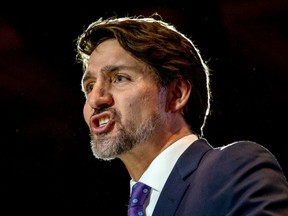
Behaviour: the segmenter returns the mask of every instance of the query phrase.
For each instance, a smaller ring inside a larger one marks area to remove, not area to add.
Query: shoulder
[[[197,168],[191,172],[189,176],[186,176],[185,181],[189,182],[190,186],[186,195],[188,200],[196,203],[194,207],[200,212],[204,212],[210,215],[214,211],[215,207],[219,206],[219,215],[239,215],[245,212],[250,215],[251,211],[255,215],[259,215],[267,210],[272,212],[287,211],[287,203],[288,185],[281,168],[273,154],[264,146],[254,142],[248,141],[238,141],[233,143],[216,148],[210,147],[201,157],[197,164]],[[273,209],[277,204],[280,209]],[[199,145],[204,143],[197,142]],[[276,205],[269,205],[273,203]]]
[[[214,149],[215,150],[220,151],[224,153],[227,152],[244,152],[248,153],[249,152],[253,153],[257,152],[257,153],[261,152],[271,154],[271,152],[266,148],[264,146],[252,141],[246,140],[248,141],[242,140],[244,141],[239,141],[228,144]]]
[[[221,147],[215,148],[211,151],[210,152],[210,157],[214,157],[220,159],[224,161],[231,161],[231,160],[235,162],[248,161],[259,161],[257,162],[264,161],[277,162],[276,157],[265,147],[264,146],[252,141],[238,141],[223,146]]]
[[[285,179],[285,177],[281,167],[273,153],[266,148],[262,145],[252,141],[237,141],[211,150],[207,152],[199,165],[199,169],[210,167],[211,171],[210,174],[218,175],[217,173],[221,171],[223,178],[237,174],[238,177],[243,176],[247,177],[252,175],[255,179],[264,178],[268,178],[274,176],[283,177],[281,178]]]
[[[211,167],[220,169],[223,168],[227,169],[230,167],[238,170],[238,166],[255,166],[258,164],[263,164],[267,165],[269,164],[273,164],[277,167],[279,166],[278,162],[276,158],[267,148],[260,144],[253,141],[245,140],[237,141],[232,143],[226,144],[220,147],[214,147],[205,139],[200,139],[194,143],[186,153],[183,160],[186,164],[192,157],[198,164],[198,168],[202,167],[210,169]]]

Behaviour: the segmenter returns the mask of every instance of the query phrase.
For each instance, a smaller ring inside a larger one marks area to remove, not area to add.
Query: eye
[[[129,79],[125,76],[121,75],[117,74],[119,75],[114,75],[116,76],[112,77],[111,82],[116,83],[127,81]]]
[[[91,83],[87,83],[85,86],[85,90],[84,88],[86,94],[90,93],[93,89],[94,83],[95,82],[89,82]]]

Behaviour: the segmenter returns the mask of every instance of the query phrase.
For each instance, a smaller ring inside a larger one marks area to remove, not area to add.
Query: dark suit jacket
[[[240,216],[265,216],[271,215],[288,216],[288,184],[284,175],[276,159],[267,149],[260,145],[253,142],[247,141],[236,142],[221,148],[214,148],[208,144],[205,139],[200,139],[192,144],[181,156],[178,160],[164,186],[154,210],[153,216]]]

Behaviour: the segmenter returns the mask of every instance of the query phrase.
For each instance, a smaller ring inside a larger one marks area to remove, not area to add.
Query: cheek
[[[159,109],[162,109],[162,105],[163,103],[162,98],[157,91],[153,90],[150,90],[142,92],[141,96],[135,97],[134,100],[129,103],[129,108],[132,109],[133,113],[140,114],[141,112],[144,116],[146,114],[144,113],[159,112]]]
[[[87,124],[89,124],[89,115],[90,111],[89,113],[89,108],[86,102],[83,107],[83,113],[84,119]]]
[[[134,120],[137,119],[142,119],[143,114],[149,110],[153,108],[152,107],[151,99],[149,99],[149,96],[145,96],[145,94],[138,92],[134,91],[133,94],[127,94],[124,96],[120,98],[115,99],[115,103],[117,108],[121,112],[122,116],[122,117],[130,119],[133,118]]]
[[[159,112],[161,108],[162,110],[163,108],[163,94],[161,90],[159,93],[159,89],[155,87],[157,86],[155,85],[147,85],[147,83],[144,83],[146,84],[142,86],[138,86],[138,88],[135,88],[122,94],[115,94],[114,100],[117,108],[121,113],[123,117],[131,119],[133,115],[133,119],[139,119],[139,120],[147,118],[147,115],[150,115],[152,113]]]

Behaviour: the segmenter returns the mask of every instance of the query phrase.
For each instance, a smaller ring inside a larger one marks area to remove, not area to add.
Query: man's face
[[[91,144],[94,155],[98,158],[108,160],[128,152],[135,146],[145,143],[153,143],[153,140],[158,136],[160,131],[164,129],[165,123],[166,89],[158,87],[150,68],[145,64],[134,58],[123,49],[115,39],[110,39],[100,44],[91,55],[87,65],[87,68],[83,76],[82,83],[83,90],[87,99],[83,109],[84,118],[90,129]]]

